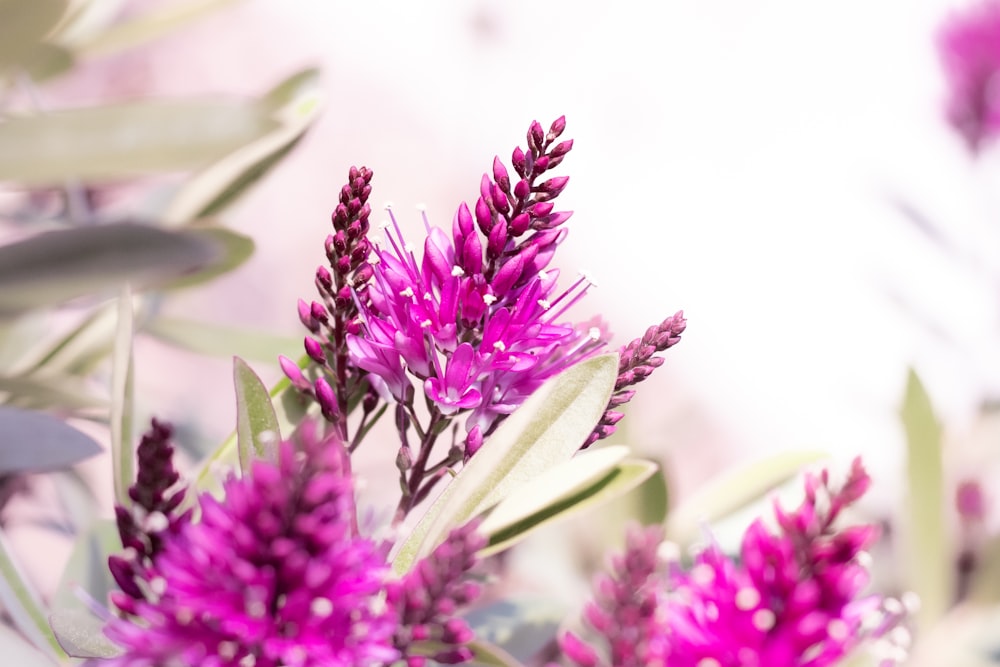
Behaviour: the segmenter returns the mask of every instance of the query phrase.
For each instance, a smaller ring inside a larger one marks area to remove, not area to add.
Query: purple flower
[[[376,244],[369,259],[374,271],[361,307],[362,330],[347,340],[356,365],[380,377],[397,402],[407,403],[411,386],[407,373],[421,381],[428,397],[444,415],[471,410],[465,429],[488,434],[500,419],[511,412],[550,377],[595,353],[603,344],[605,335],[599,327],[578,327],[560,321],[568,309],[585,294],[591,283],[582,277],[561,293],[557,287],[558,271],[545,269],[566,232],[561,226],[572,213],[554,211],[553,199],[566,187],[566,176],[541,181],[540,176],[560,163],[573,142],[554,143],[565,127],[564,119],[557,120],[546,134],[537,122],[528,129],[528,150],[515,149],[511,160],[520,179],[514,184],[499,158],[494,161],[493,178],[483,175],[479,198],[472,210],[463,203],[454,216],[451,237],[424,219],[428,232],[420,262],[405,243],[392,210],[383,245]]]
[[[714,544],[697,555],[690,569],[657,563],[656,550],[663,533],[657,528],[631,533],[624,556],[612,560],[613,576],[598,580],[594,602],[587,606],[584,619],[608,642],[608,657],[573,634],[567,633],[560,641],[564,653],[580,667],[638,667],[653,664],[668,664],[672,667],[823,667],[836,664],[868,638],[880,637],[901,620],[897,605],[876,596],[861,595],[868,581],[862,553],[876,539],[876,528],[864,525],[835,530],[833,524],[843,508],[858,500],[871,482],[857,459],[846,483],[837,490],[831,489],[827,472],[806,478],[806,499],[795,512],[786,512],[776,505],[777,533],[758,520],[745,533],[738,560],[731,559]]]
[[[1000,1],[988,0],[946,22],[939,35],[939,50],[948,83],[947,117],[955,130],[959,132],[973,152],[979,151],[986,143],[995,139],[1000,132]]]
[[[319,442],[308,429],[298,449],[290,442],[282,443],[277,464],[255,461],[247,477],[225,481],[223,501],[204,493],[199,499],[200,521],[187,523],[164,546],[155,559],[147,582],[148,598],[130,605],[136,619],[113,619],[105,633],[125,651],[108,662],[109,667],[161,667],[175,664],[208,667],[268,667],[357,666],[383,664],[400,657],[393,643],[398,619],[383,601],[388,571],[384,550],[357,533],[352,483],[347,456],[337,441]]]

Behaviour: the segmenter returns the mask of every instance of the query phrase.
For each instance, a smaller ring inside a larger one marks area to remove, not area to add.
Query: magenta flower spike
[[[963,13],[956,15],[943,24],[939,37],[939,51],[948,85],[947,117],[952,126],[963,138],[971,151],[977,152],[1000,135],[1000,3],[996,0],[985,0]]]
[[[352,485],[346,453],[336,441],[319,441],[307,429],[299,449],[290,442],[281,443],[277,465],[256,461],[248,478],[226,480],[223,501],[204,493],[199,499],[201,520],[185,524],[163,547],[153,563],[149,597],[131,605],[135,619],[115,619],[106,627],[106,635],[125,650],[122,655],[105,663],[109,667],[157,667],[178,664],[212,667],[253,665],[257,667],[361,666],[383,664],[399,657],[392,640],[398,626],[394,614],[381,602],[388,570],[383,549],[357,533]]]
[[[608,649],[598,648],[569,632],[559,642],[565,656],[581,667],[644,667],[655,663],[676,667],[823,667],[834,666],[868,640],[879,638],[889,644],[888,631],[901,622],[902,606],[879,596],[862,594],[868,580],[863,551],[876,540],[876,527],[864,525],[835,530],[833,524],[843,509],[859,499],[871,482],[857,459],[845,484],[834,491],[827,472],[806,476],[806,501],[790,513],[775,504],[776,532],[759,519],[746,531],[737,561],[729,557],[715,544],[700,552],[689,569],[655,558],[662,532],[658,527],[630,533],[624,555],[612,560],[612,576],[597,580],[594,601],[584,610],[586,624],[605,640]],[[903,653],[903,646],[892,646],[882,665],[890,665]]]

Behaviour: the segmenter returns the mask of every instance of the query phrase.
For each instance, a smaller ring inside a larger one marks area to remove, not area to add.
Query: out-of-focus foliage
[[[175,291],[197,287],[238,267],[253,254],[253,240],[225,226],[226,209],[276,167],[306,133],[323,109],[316,68],[293,72],[251,98],[208,96],[191,98],[115,100],[89,107],[65,107],[48,90],[49,82],[81,75],[78,66],[135,48],[176,31],[236,0],[166,2],[145,13],[120,0],[0,0],[0,193],[0,381],[0,484],[10,484],[13,475],[67,467],[100,451],[96,442],[63,421],[67,417],[91,419],[109,426],[115,461],[117,502],[128,504],[126,490],[133,478],[132,344],[148,330],[158,339],[202,354],[241,354],[271,361],[297,344],[280,336],[244,331],[232,337],[216,324],[159,317]],[[1,604],[18,628],[41,652],[33,651],[15,635],[0,634],[4,655],[20,664],[52,664],[65,655],[52,634],[45,611],[0,534]],[[106,579],[107,530],[83,526],[69,570],[84,587],[100,595],[99,572]],[[100,639],[65,631],[63,638],[77,655],[101,654]],[[131,191],[133,206],[105,207],[105,192]],[[78,493],[69,477],[59,477],[55,486],[64,499]],[[53,619],[55,627],[72,628],[78,623]],[[66,582],[61,593],[64,602],[74,596]]]

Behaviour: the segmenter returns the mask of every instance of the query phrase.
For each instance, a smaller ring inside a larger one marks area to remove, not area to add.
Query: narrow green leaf
[[[235,354],[243,358],[275,364],[279,355],[287,355],[302,348],[301,338],[294,338],[211,323],[185,319],[160,316],[154,319],[144,328],[144,332],[153,336],[162,341],[200,354],[216,356],[231,356]]]
[[[949,533],[945,524],[945,503],[941,448],[942,442],[941,426],[934,414],[930,399],[916,373],[911,369],[908,375],[906,391],[901,411],[901,417],[907,440],[906,472],[907,488],[905,547],[902,552],[907,554],[907,562],[909,566],[907,588],[919,596],[921,603],[916,619],[918,628],[927,630],[944,614],[950,603],[953,587],[953,569],[951,563]]]
[[[475,609],[463,616],[477,638],[486,641],[508,653],[516,660],[527,662],[554,639],[566,614],[566,608],[549,598],[518,596],[505,596],[504,598]]]
[[[322,101],[318,70],[307,69],[282,82],[261,100],[273,116],[281,120],[280,126],[270,133],[226,156],[189,180],[174,196],[162,217],[167,223],[179,224],[194,219],[215,215],[232,203],[283,159],[297,144],[318,117],[322,107]]]
[[[243,264],[254,253],[255,245],[251,238],[224,227],[212,226],[192,226],[183,232],[213,248],[215,252],[212,262],[204,264],[202,268],[198,269],[168,283],[163,287],[171,289],[183,288],[202,284],[231,271]]]
[[[111,658],[122,654],[123,650],[104,635],[103,630],[104,623],[90,612],[82,609],[56,609],[50,616],[50,622],[56,637],[63,650],[70,656],[80,658]]]
[[[473,653],[474,657],[468,664],[472,666],[487,667],[524,667],[524,665],[508,653],[499,647],[485,640],[477,638],[466,645]]]
[[[0,528],[0,603],[11,617],[16,627],[39,649],[45,652],[50,657],[58,659],[64,655],[48,623],[45,610],[37,593],[33,588],[16,561],[3,530]]]
[[[65,12],[68,4],[68,0],[0,0],[0,67],[23,65],[28,60],[44,38],[57,24]]]
[[[136,224],[116,223],[96,227],[67,229],[39,234],[25,240],[0,247],[0,317],[16,315],[45,306],[58,304],[83,295],[111,289],[118,289],[123,282],[129,281],[143,286],[228,261],[224,237],[215,230],[169,231]]]
[[[127,491],[134,480],[133,421],[133,318],[131,289],[126,285],[119,298],[118,320],[113,357],[111,388],[110,432],[112,448],[112,460],[116,503],[127,508],[132,504]]]
[[[482,558],[507,549],[549,523],[580,514],[624,495],[633,490],[657,471],[658,467],[654,462],[639,460],[628,460],[614,465],[611,470],[586,485],[548,503],[534,512],[517,517],[512,510],[503,523],[488,523],[493,515],[487,518],[482,529],[489,537],[489,545],[479,553]],[[519,495],[522,491],[516,491],[501,504]]]
[[[109,356],[113,348],[114,333],[117,325],[117,302],[110,301],[92,310],[83,320],[50,346],[31,367],[31,373],[85,375],[101,360]]]
[[[65,48],[52,44],[42,43],[35,46],[22,60],[22,67],[33,82],[42,82],[67,72],[73,67],[74,63],[73,55]]]
[[[239,458],[242,471],[248,475],[253,460],[260,459],[275,461],[277,457],[277,445],[281,440],[281,432],[277,417],[266,388],[262,381],[246,363],[238,357],[234,357],[234,380],[236,391],[237,413],[237,434]]]
[[[101,447],[94,439],[59,419],[43,413],[6,406],[0,406],[0,475],[31,472],[49,471],[67,467],[92,457],[101,452]]]
[[[494,507],[481,526],[481,530],[490,533],[518,522],[557,501],[580,492],[608,474],[628,455],[628,447],[616,445],[586,451],[558,464],[517,488]]]
[[[0,179],[31,185],[45,185],[76,179],[88,182],[134,177],[138,174],[179,171],[201,168],[277,129],[277,122],[268,116],[266,106],[235,99],[194,99],[190,100],[149,100],[108,106],[62,110],[40,115],[8,117],[0,127]]]
[[[0,624],[0,653],[3,657],[6,664],[18,667],[58,667],[56,661],[44,653],[40,652],[12,628],[6,625]]]
[[[78,44],[77,48],[81,54],[88,57],[97,56],[105,56],[142,45],[165,36],[230,5],[235,4],[241,0],[196,0],[185,2],[173,2],[132,19],[114,24],[94,36],[89,40]]]
[[[733,513],[762,497],[775,488],[797,475],[803,467],[827,457],[822,451],[792,451],[767,457],[716,477],[671,512],[667,518],[666,528],[667,538],[683,546],[689,545],[698,538],[703,523],[712,523]]]
[[[434,502],[400,546],[392,565],[397,572],[405,572],[419,558],[429,553],[449,530],[499,502],[515,488],[571,457],[590,433],[605,409],[617,378],[618,355],[610,354],[596,357],[576,365],[548,381],[505,421]]]

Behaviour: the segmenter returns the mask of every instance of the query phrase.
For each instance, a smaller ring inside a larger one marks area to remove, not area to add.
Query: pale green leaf
[[[293,351],[301,350],[301,338],[294,338],[211,323],[186,319],[161,316],[154,319],[144,328],[144,332],[162,341],[200,354],[216,356],[229,356],[236,355],[243,358],[275,364],[279,355],[288,355]]]
[[[101,452],[101,447],[94,439],[59,419],[43,413],[6,406],[0,406],[0,475],[54,470],[70,466],[92,457]]]
[[[6,625],[0,624],[0,653],[3,657],[5,664],[18,667],[57,667],[57,662],[51,657],[39,651],[13,629]]]
[[[215,248],[216,255],[212,262],[195,271],[189,273],[164,285],[168,289],[174,289],[202,284],[231,271],[243,264],[254,253],[255,245],[251,238],[224,227],[212,226],[191,226],[183,232]]]
[[[392,565],[397,572],[406,572],[417,559],[430,553],[450,529],[475,516],[507,496],[513,489],[571,457],[585,440],[605,410],[617,377],[618,355],[610,354],[593,358],[576,365],[548,381],[505,421],[435,501],[400,546]]]
[[[122,547],[120,536],[115,521],[108,519],[100,519],[93,522],[88,529],[77,536],[72,551],[58,583],[52,604],[54,609],[84,609],[85,605],[80,599],[76,591],[78,587],[97,600],[106,600],[109,592],[117,588],[111,575],[108,565],[108,556],[121,551]]]
[[[112,360],[110,431],[112,450],[112,461],[116,502],[123,507],[130,507],[132,503],[127,492],[135,477],[134,467],[133,426],[134,377],[133,360],[133,317],[131,292],[126,284],[119,298],[118,323]]]
[[[89,182],[133,177],[138,174],[179,171],[201,168],[266,135],[277,127],[276,121],[268,116],[266,106],[243,100],[217,99],[149,100],[108,106],[60,110],[38,115],[8,117],[0,126],[0,179],[32,185],[45,185],[76,179]]]
[[[33,82],[42,82],[46,80],[68,72],[74,65],[73,55],[63,47],[47,43],[40,43],[25,56],[22,63],[22,67]]]
[[[254,459],[261,459],[273,461],[277,459],[277,445],[281,439],[280,426],[266,387],[246,362],[238,357],[234,357],[234,381],[236,392],[237,416],[237,440],[240,465],[244,474],[248,474]]]
[[[174,196],[162,217],[167,223],[180,224],[186,221],[216,214],[234,201],[273,167],[294,147],[317,118],[322,107],[318,70],[308,69],[282,82],[261,101],[281,123],[274,131],[226,156],[189,180]]]
[[[54,409],[74,411],[98,408],[106,408],[109,404],[107,397],[95,394],[95,389],[79,377],[62,377],[44,378],[27,376],[29,377],[0,377],[0,403],[27,409]]]
[[[654,462],[639,460],[627,460],[615,465],[610,471],[573,493],[552,501],[535,512],[509,524],[483,530],[489,537],[489,544],[479,554],[483,557],[505,550],[550,523],[577,515],[616,499],[635,489],[657,471],[658,467]],[[515,491],[508,499],[521,492]]]
[[[473,651],[473,659],[467,663],[472,667],[524,667],[524,665],[508,653],[499,647],[483,639],[477,638],[470,642],[466,646]]]
[[[103,630],[104,623],[90,612],[82,609],[56,609],[50,616],[50,622],[56,637],[64,651],[70,656],[80,658],[111,658],[119,655],[124,651],[104,635]]]
[[[916,617],[917,625],[922,631],[930,628],[944,613],[950,604],[953,587],[953,571],[949,533],[945,524],[945,501],[941,451],[942,439],[941,426],[934,414],[930,399],[916,373],[911,370],[908,375],[906,391],[901,411],[901,417],[907,440],[906,473],[907,495],[903,553],[907,554],[907,589],[916,593],[922,602]]]
[[[81,54],[87,56],[105,56],[142,45],[181,29],[210,14],[242,0],[199,0],[179,2],[175,0],[131,19],[113,24],[85,41],[78,42],[76,47]]]
[[[0,68],[17,65],[23,65],[32,55],[45,37],[59,22],[66,10],[68,4],[67,0],[0,0]]]
[[[111,353],[117,324],[117,301],[110,301],[91,310],[82,321],[48,347],[41,356],[29,369],[32,374],[43,373],[47,376],[62,374],[77,375],[86,375],[98,363]]]
[[[15,559],[4,532],[0,528],[0,603],[13,620],[15,626],[39,649],[45,652],[49,657],[56,658],[61,657],[63,653],[48,623],[46,613],[39,596],[29,582]]]
[[[141,225],[117,223],[94,227],[69,229],[45,233],[0,247],[0,316],[11,316],[45,306],[58,304],[90,293],[119,288],[126,280],[142,286],[229,261],[223,239],[215,230],[169,231]]]
[[[666,529],[668,538],[681,545],[689,545],[696,539],[703,524],[714,522],[738,511],[800,473],[803,467],[827,457],[822,451],[792,451],[767,457],[716,477],[672,511],[667,518]]]
[[[278,433],[291,434],[310,409],[318,413],[318,408],[314,402],[305,400],[291,385],[287,378],[282,377],[271,389],[269,395],[278,427]],[[199,491],[212,491],[219,489],[219,473],[238,464],[239,460],[236,431],[234,432],[209,456],[202,462],[195,477],[195,485]]]

